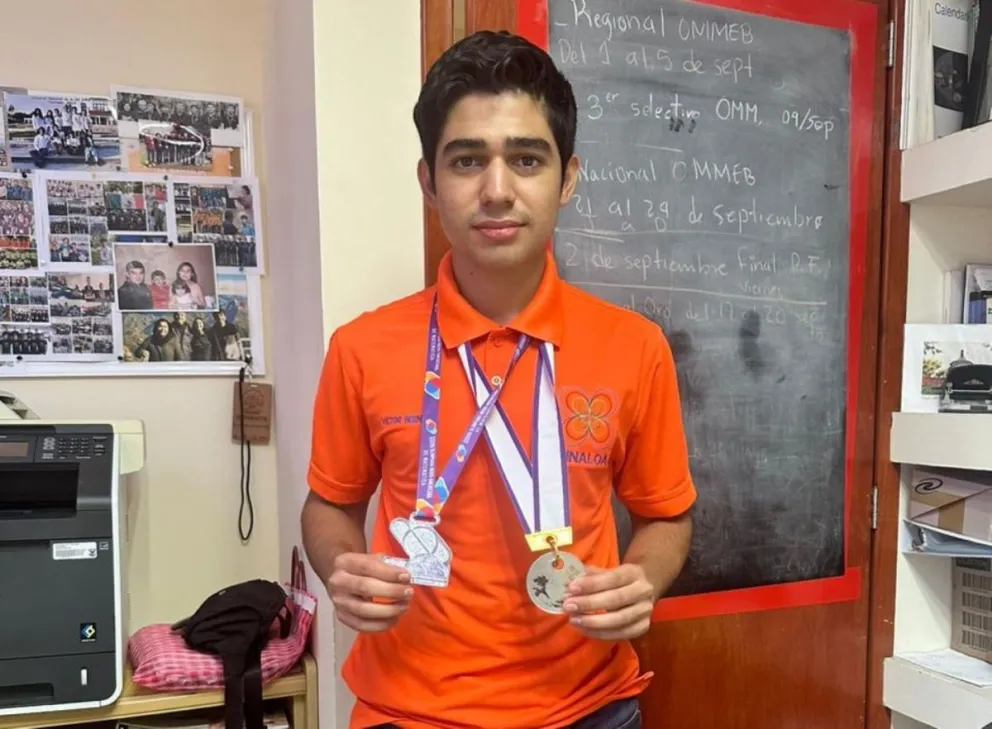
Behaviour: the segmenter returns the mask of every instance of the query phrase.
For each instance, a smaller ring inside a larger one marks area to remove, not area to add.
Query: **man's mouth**
[[[513,237],[524,224],[517,221],[508,219],[506,220],[491,220],[483,221],[472,226],[483,235],[494,240],[505,240]]]

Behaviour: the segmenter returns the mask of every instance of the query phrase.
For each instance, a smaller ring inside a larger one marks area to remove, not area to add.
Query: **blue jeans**
[[[569,729],[642,729],[641,715],[637,698],[630,698],[613,702],[574,723]],[[397,729],[394,724],[381,725],[375,729]]]

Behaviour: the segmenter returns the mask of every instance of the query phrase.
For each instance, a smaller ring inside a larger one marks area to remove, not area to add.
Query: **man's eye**
[[[453,166],[457,169],[470,169],[478,164],[478,159],[471,157],[458,157],[453,162]]]
[[[529,155],[520,156],[517,161],[520,166],[530,169],[540,166],[541,160],[535,156]]]

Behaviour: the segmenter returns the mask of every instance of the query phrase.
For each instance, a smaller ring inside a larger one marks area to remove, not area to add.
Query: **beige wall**
[[[285,547],[298,541],[298,514],[306,492],[305,477],[309,448],[312,399],[325,346],[333,329],[361,312],[414,291],[423,285],[422,200],[414,173],[420,150],[411,115],[420,86],[420,2],[411,0],[282,0],[278,9],[272,7],[266,103],[270,229],[286,231],[284,255],[271,260],[274,320],[295,322],[302,334],[277,340],[274,357],[280,391],[277,417],[282,538]],[[354,636],[337,625],[322,587],[312,586],[321,598],[316,629],[316,651],[320,666],[321,728],[346,727],[353,699],[337,675]]]
[[[132,628],[151,622],[170,621],[193,609],[214,589],[255,576],[276,577],[279,569],[275,446],[253,449],[253,474],[256,527],[251,542],[242,546],[237,530],[240,460],[238,446],[231,441],[232,381],[226,378],[85,378],[77,379],[0,380],[0,388],[12,390],[44,418],[136,418],[144,421],[147,429],[147,466],[133,481],[131,570]],[[50,91],[108,93],[112,83],[239,96],[255,114],[256,172],[264,172],[261,118],[265,32],[264,0],[170,0],[167,11],[148,16],[149,5],[128,0],[87,0],[68,15],[60,12],[62,2],[18,2],[4,9],[4,38],[0,46],[0,84]],[[278,249],[278,236],[266,235],[272,249]],[[265,330],[271,332],[271,317],[266,315]],[[263,292],[268,295],[269,282],[263,278]]]

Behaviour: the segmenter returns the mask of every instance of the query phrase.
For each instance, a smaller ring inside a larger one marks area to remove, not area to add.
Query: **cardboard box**
[[[920,524],[937,528],[973,539],[992,543],[992,472],[962,470],[958,469],[928,469],[913,467],[908,518]]]
[[[961,653],[992,663],[992,560],[979,558],[958,558],[954,560],[952,583],[952,623],[951,648]]]

